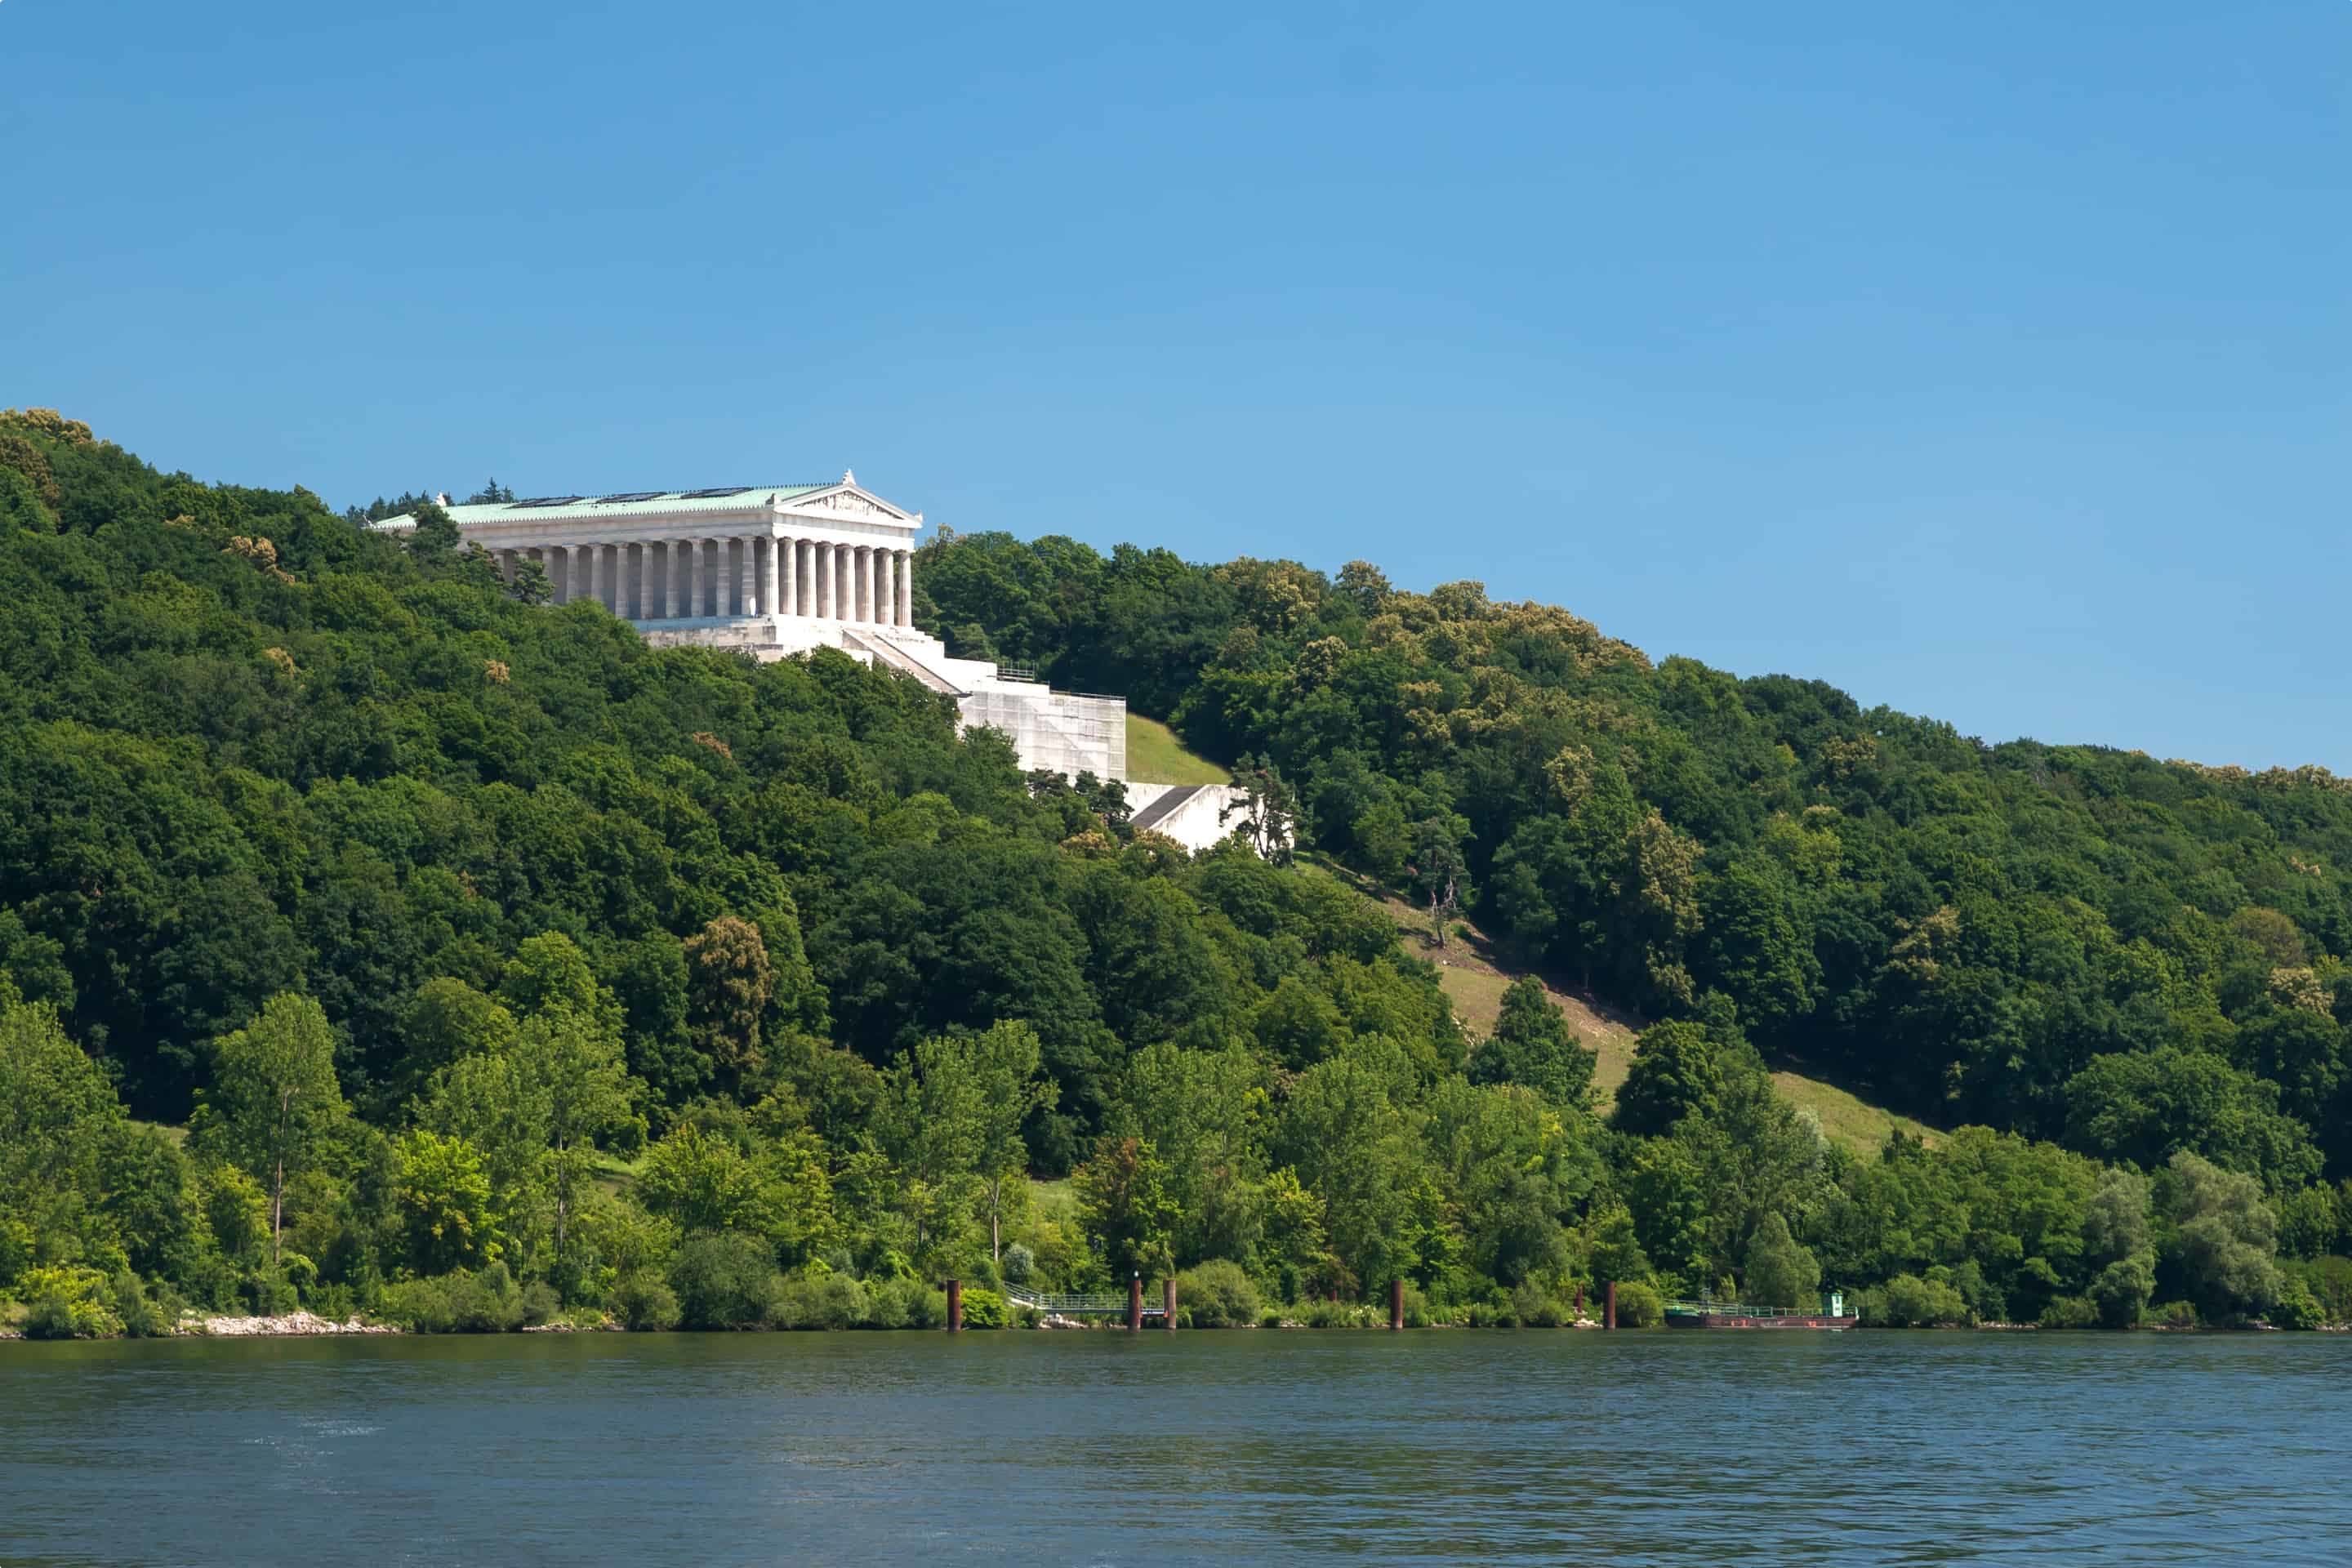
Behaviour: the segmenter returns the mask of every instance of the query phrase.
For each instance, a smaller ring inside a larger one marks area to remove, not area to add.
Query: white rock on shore
[[[252,1317],[208,1316],[184,1321],[182,1331],[216,1337],[307,1336],[395,1333],[400,1331],[388,1325],[368,1324],[356,1318],[339,1322],[304,1310],[285,1315]]]

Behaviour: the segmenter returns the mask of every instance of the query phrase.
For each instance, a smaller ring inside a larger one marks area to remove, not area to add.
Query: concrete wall
[[[959,706],[966,726],[990,726],[1006,731],[1013,739],[1024,768],[1050,770],[1073,776],[1085,771],[1103,779],[1121,779],[1126,772],[1126,706],[1124,699],[1072,695],[1028,683],[992,680],[961,699]]]
[[[916,630],[801,616],[757,616],[640,626],[648,646],[695,646],[743,650],[765,663],[825,646],[918,676],[935,690],[954,694],[963,725],[998,728],[1011,736],[1023,768],[1120,780],[1126,773],[1126,702],[1120,698],[1064,693],[1037,683],[1003,679],[994,664],[949,658],[941,642]]]
[[[1213,846],[1240,827],[1238,818],[1230,826],[1222,820],[1224,807],[1244,798],[1246,792],[1234,785],[1188,786],[1129,782],[1125,792],[1134,820],[1147,824],[1149,830],[1172,838],[1194,853]],[[1163,816],[1154,812],[1165,804]]]

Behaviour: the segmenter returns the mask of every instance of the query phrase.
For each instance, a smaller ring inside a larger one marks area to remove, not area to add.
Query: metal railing
[[[1067,1315],[1125,1313],[1130,1305],[1126,1294],[1086,1294],[1030,1292],[1006,1284],[1000,1292],[1007,1303],[1028,1308],[1044,1313]],[[1165,1309],[1161,1304],[1147,1302],[1142,1310],[1145,1316],[1160,1316]]]

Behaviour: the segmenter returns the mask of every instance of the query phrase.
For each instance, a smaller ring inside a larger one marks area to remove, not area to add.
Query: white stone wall
[[[970,693],[959,702],[965,725],[994,727],[1011,735],[1024,769],[1045,769],[1073,776],[1084,771],[1103,779],[1124,779],[1126,768],[1126,705],[1123,699],[1060,694],[1042,686],[995,680]]]
[[[1226,806],[1244,800],[1246,793],[1237,785],[1204,785],[1194,788],[1164,816],[1150,824],[1150,830],[1172,838],[1192,853],[1210,848],[1240,828],[1238,816],[1229,825],[1222,816]],[[1129,782],[1125,792],[1133,817],[1143,818],[1153,805],[1188,786]]]

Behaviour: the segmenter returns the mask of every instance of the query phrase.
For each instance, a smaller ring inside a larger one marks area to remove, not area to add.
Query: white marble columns
[[[496,548],[492,559],[502,578],[510,583],[525,560],[541,565],[558,604],[579,598],[595,602],[620,617],[641,621],[776,616],[834,620],[855,626],[909,627],[913,625],[912,552],[886,544],[856,544],[765,534],[646,538],[616,542]]]

